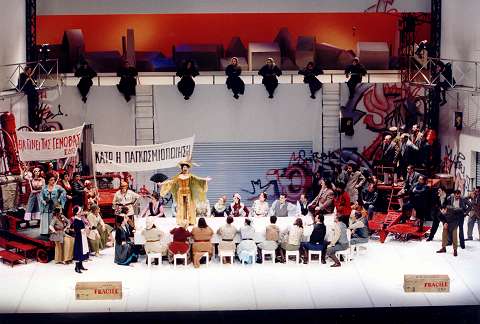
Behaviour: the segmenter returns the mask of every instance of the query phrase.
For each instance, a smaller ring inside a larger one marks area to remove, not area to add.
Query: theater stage
[[[57,265],[52,262],[45,264],[34,262],[12,267],[0,263],[0,274],[2,286],[0,297],[0,313],[59,312],[115,312],[233,310],[316,308],[426,306],[459,305],[480,305],[480,280],[477,267],[480,263],[480,241],[467,241],[467,248],[459,251],[459,257],[453,257],[451,249],[445,254],[435,254],[440,247],[440,230],[433,242],[418,241],[400,242],[390,238],[383,244],[371,239],[366,254],[357,256],[351,263],[343,263],[341,268],[330,268],[329,264],[291,265],[282,264],[222,265],[217,262],[194,270],[192,265],[174,268],[170,265],[153,266],[148,270],[143,256],[134,266],[118,266],[113,263],[114,248],[104,250],[102,256],[84,264],[89,270],[81,274],[74,273],[74,265]],[[76,301],[73,293],[76,281],[118,281],[123,281],[124,297],[118,301]],[[403,293],[403,274],[449,274],[451,281],[451,293]]]

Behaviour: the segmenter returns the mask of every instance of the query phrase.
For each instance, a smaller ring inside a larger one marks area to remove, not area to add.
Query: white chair
[[[252,265],[256,262],[255,258],[256,256],[256,252],[254,251],[250,251],[252,252],[245,252],[246,256],[248,256],[252,261]],[[241,261],[242,265],[243,265],[247,264],[245,259],[244,257]]]
[[[202,258],[205,258],[205,264],[208,268],[209,262],[209,253],[207,252],[203,252],[200,257],[199,262],[200,262]]]
[[[156,253],[150,252],[152,253],[147,253],[147,260],[148,268],[152,267],[151,266],[152,261],[157,258],[159,259],[159,265],[163,264],[162,263],[162,253]]]
[[[220,263],[223,263],[223,259],[225,258],[225,260],[230,260],[229,263],[232,264],[234,263],[234,251],[223,250],[219,250],[219,254]]]
[[[270,262],[274,264],[275,264],[275,259],[276,253],[275,255],[275,250],[263,250],[261,251],[262,257],[262,263],[264,263],[266,262],[266,258],[264,258],[268,255],[270,255],[271,259]]]
[[[300,259],[299,252],[298,250],[294,251],[288,251],[287,249],[286,254],[286,264],[290,263],[291,262],[295,262],[293,263],[298,264],[300,263]],[[294,257],[294,260],[296,261],[290,261],[290,257]]]
[[[347,236],[348,246],[346,250],[341,251],[337,251],[335,254],[338,259],[341,256],[343,256],[345,261],[348,262],[352,260],[353,259],[352,256],[353,255],[352,251],[352,247],[350,243],[351,237],[351,232],[348,228],[347,231]]]
[[[187,266],[187,254],[174,254],[173,258],[174,264],[174,268],[176,268],[177,264],[177,259],[183,259],[184,265]]]
[[[317,255],[318,257],[318,263],[321,264],[321,257],[322,251],[309,250],[308,253],[308,264],[313,263],[312,255],[313,257],[313,255]]]

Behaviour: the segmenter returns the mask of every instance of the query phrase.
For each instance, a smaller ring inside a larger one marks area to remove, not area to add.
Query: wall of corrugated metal
[[[194,161],[200,165],[192,168],[192,173],[204,177],[209,176],[213,178],[209,185],[208,198],[212,204],[222,195],[227,195],[230,201],[233,194],[239,192],[247,206],[251,205],[252,200],[262,191],[266,191],[269,195],[269,199],[271,202],[280,191],[290,193],[293,198],[306,181],[307,173],[293,172],[285,177],[284,171],[288,170],[292,154],[304,150],[309,153],[312,149],[312,142],[306,141],[280,141],[278,142],[228,142],[206,143],[195,143],[193,154]],[[171,169],[161,171],[170,177],[176,174],[178,170]],[[259,182],[252,186],[252,181]],[[263,190],[260,186],[266,186]]]

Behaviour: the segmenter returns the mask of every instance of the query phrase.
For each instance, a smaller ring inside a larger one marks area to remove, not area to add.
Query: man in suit
[[[352,161],[348,161],[347,165],[340,175],[338,181],[344,183],[346,186],[345,190],[349,195],[351,202],[355,203],[358,199],[358,191],[363,185],[366,179],[362,173],[358,170],[356,170],[356,163]]]
[[[392,135],[386,135],[382,144],[382,150],[381,163],[384,165],[391,165],[393,164],[397,157],[398,152],[398,148],[396,144],[397,143],[392,140]]]
[[[420,175],[419,173],[415,171],[415,169],[413,165],[409,165],[407,168],[407,173],[404,182],[403,188],[399,191],[398,196],[400,197],[410,195],[410,194],[418,181],[418,179]],[[402,211],[404,203],[402,198],[399,198],[399,202],[400,206],[399,211]]]
[[[454,192],[447,200],[447,206],[453,209],[453,212],[456,216],[458,220],[460,247],[465,250],[464,228],[463,230],[465,217],[471,209],[471,205],[469,200],[461,196],[461,191],[457,189]]]
[[[453,208],[445,206],[440,207],[439,219],[443,222],[442,243],[442,248],[436,252],[439,253],[446,253],[446,247],[450,241],[453,246],[454,256],[457,256],[458,236],[457,238],[458,218]]]
[[[401,137],[399,152],[399,162],[398,166],[401,175],[405,175],[405,167],[410,164],[415,164],[417,160],[418,147],[410,140],[410,135],[407,133],[403,133]]]
[[[479,241],[480,239],[480,187],[476,187],[476,189],[470,194],[471,210],[469,216],[467,234],[467,240],[473,240],[473,230],[476,222],[477,224],[477,228],[479,235]]]

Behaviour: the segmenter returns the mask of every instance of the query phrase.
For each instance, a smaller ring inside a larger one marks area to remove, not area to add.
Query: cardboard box
[[[115,281],[113,282],[77,282],[75,289],[76,300],[117,300],[122,299],[122,282]]]
[[[404,275],[404,292],[450,292],[450,280],[448,275]]]

